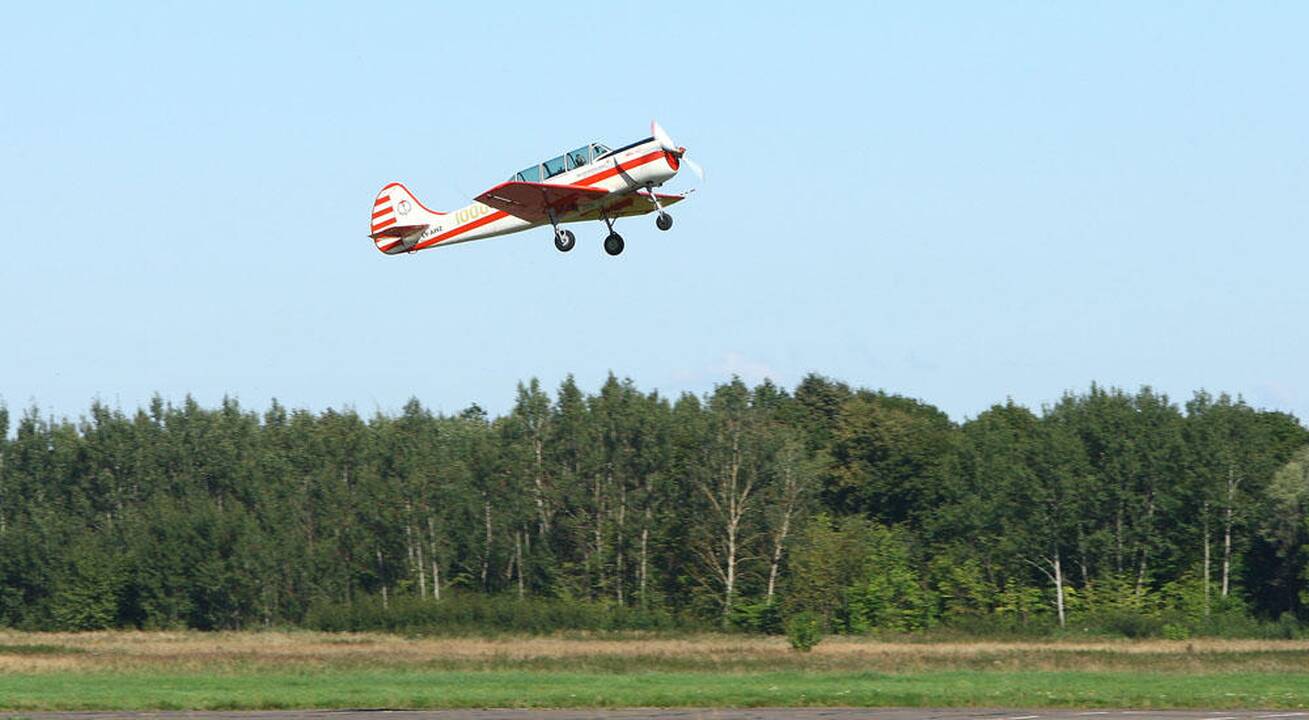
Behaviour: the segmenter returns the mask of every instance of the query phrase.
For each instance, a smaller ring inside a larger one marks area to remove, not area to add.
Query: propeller
[[[679,158],[680,162],[685,162],[695,175],[703,182],[705,178],[705,171],[699,164],[685,156],[687,148],[676,145],[670,136],[656,121],[652,121],[651,129],[653,137],[663,150]]]

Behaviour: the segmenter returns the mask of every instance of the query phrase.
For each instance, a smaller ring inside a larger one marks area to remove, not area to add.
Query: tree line
[[[425,612],[435,623],[459,603],[482,597],[504,613],[534,607],[566,619],[574,606],[672,622],[776,631],[788,614],[812,613],[837,632],[912,631],[938,626],[1058,628],[1090,618],[1166,619],[1197,631],[1220,624],[1309,617],[1309,432],[1291,415],[1254,408],[1239,399],[1198,392],[1182,405],[1146,387],[1134,393],[1094,385],[1037,411],[1007,401],[959,424],[926,402],[810,374],[792,389],[732,380],[703,395],[664,396],[611,376],[594,394],[569,379],[549,393],[536,380],[519,385],[513,409],[494,418],[475,405],[454,415],[434,413],[413,399],[398,414],[289,410],[275,401],[260,414],[229,398],[214,408],[157,399],[130,414],[96,401],[78,421],[0,410],[0,624],[26,629],[161,628],[240,628],[289,625],[350,626],[351,609]]]

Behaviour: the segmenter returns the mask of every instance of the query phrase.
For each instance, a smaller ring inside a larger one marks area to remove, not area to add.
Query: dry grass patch
[[[334,634],[307,632],[145,632],[23,633],[0,630],[0,672],[52,673],[63,672],[169,671],[242,672],[261,669],[296,670],[387,668],[450,670],[492,670],[503,669],[609,671],[668,670],[687,671],[834,670],[902,673],[947,670],[1030,670],[1216,672],[1309,672],[1309,641],[1230,640],[1148,641],[1119,640],[1015,642],[889,642],[862,638],[830,637],[806,656],[792,652],[783,638],[716,634],[672,638],[635,633],[617,635],[511,636],[488,638],[413,638],[381,634]]]

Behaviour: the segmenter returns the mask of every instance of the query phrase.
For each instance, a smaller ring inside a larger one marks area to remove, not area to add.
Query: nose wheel
[[[572,231],[563,229],[557,229],[555,233],[554,242],[556,248],[561,252],[567,252],[574,248],[576,242],[574,233]]]
[[[659,230],[664,231],[671,229],[673,222],[672,217],[664,210],[653,185],[646,185],[647,196],[658,212],[656,220],[656,225]]]

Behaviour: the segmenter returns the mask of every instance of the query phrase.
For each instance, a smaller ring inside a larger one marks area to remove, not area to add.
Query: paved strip
[[[371,709],[280,711],[76,712],[25,712],[0,710],[0,719],[21,718],[32,720],[530,720],[650,720],[666,718],[677,720],[1037,720],[1231,720],[1290,720],[1309,717],[1309,712],[1173,710],[1068,710],[953,708],[758,708],[732,709],[683,708],[631,708],[627,709],[477,709],[422,711]]]

